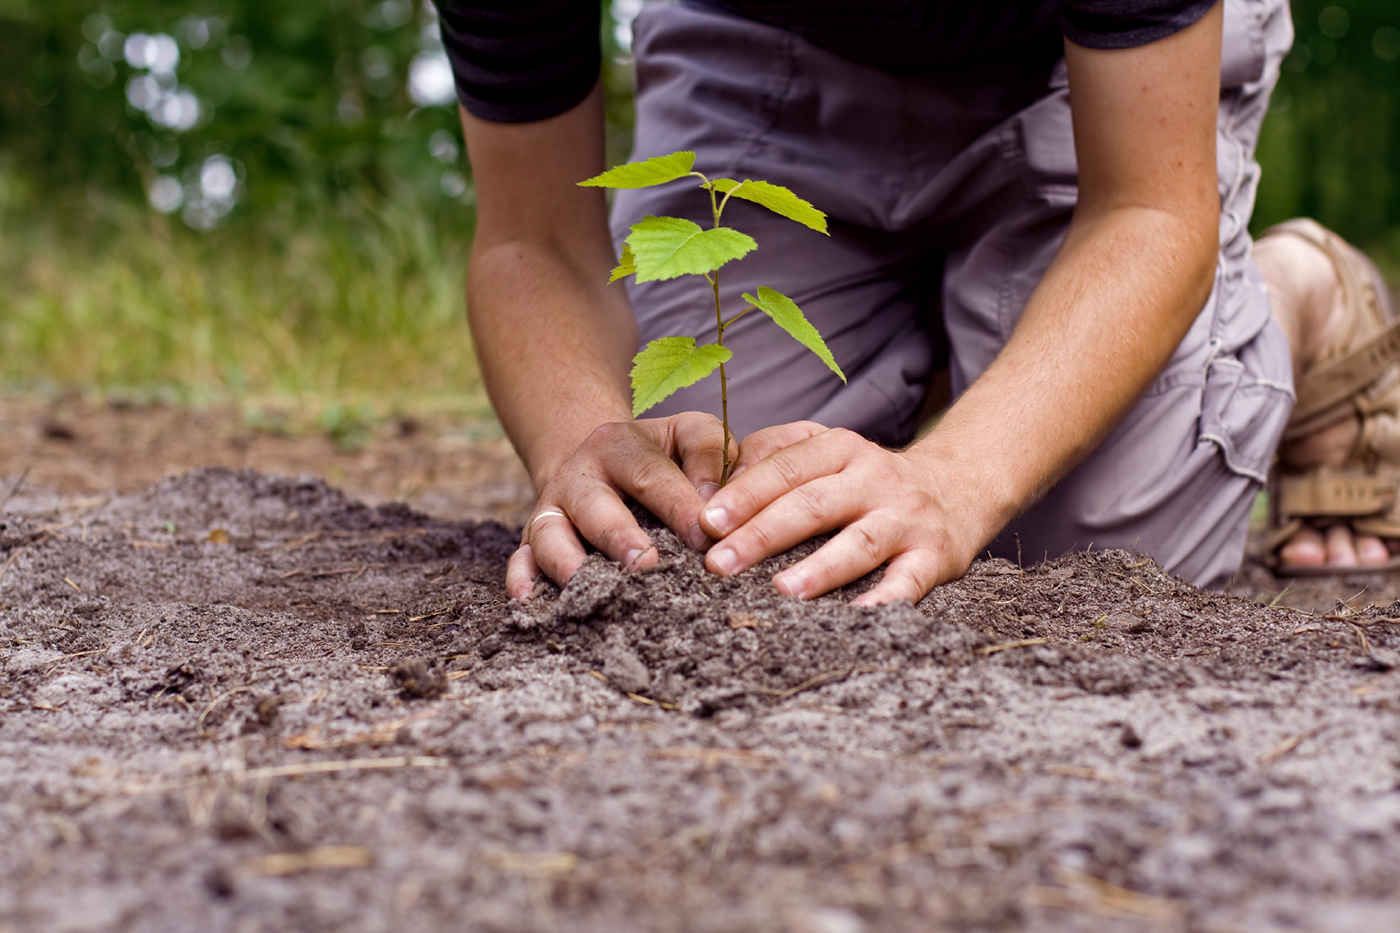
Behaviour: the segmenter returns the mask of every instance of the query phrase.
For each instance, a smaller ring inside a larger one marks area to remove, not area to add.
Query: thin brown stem
[[[719,217],[722,213],[729,199],[737,190],[743,186],[746,182],[740,182],[728,191],[720,202],[716,211],[716,221],[718,222]]]
[[[724,322],[724,326],[728,327],[734,324],[745,315],[751,311],[756,310],[756,306],[749,305],[731,318]]]
[[[721,408],[723,432],[722,467],[720,486],[723,487],[728,482],[731,466],[729,451],[731,433],[728,415],[727,376],[725,365],[721,363],[719,369],[721,385]],[[714,298],[717,327],[717,345],[722,348],[726,323],[722,314],[719,285],[719,274],[717,269],[710,278]],[[723,203],[717,202],[714,185],[707,180],[706,187],[710,196],[714,225],[715,229],[719,228]]]
[[[721,386],[722,416],[723,435],[721,488],[727,483],[730,472],[729,448],[731,435],[728,413],[727,388],[727,376],[724,364],[722,362],[719,367]],[[718,270],[713,275],[712,282],[717,323],[717,344],[722,347],[726,323],[723,319],[720,302],[719,281]]]

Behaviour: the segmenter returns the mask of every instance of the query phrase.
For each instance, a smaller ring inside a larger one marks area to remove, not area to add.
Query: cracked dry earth
[[[1202,593],[1123,551],[1076,555],[1030,569],[990,560],[915,606],[850,609],[848,592],[803,605],[775,595],[767,577],[792,554],[731,580],[715,578],[662,531],[663,567],[634,577],[595,557],[562,593],[549,586],[527,605],[504,600],[501,578],[518,529],[433,519],[397,504],[368,509],[319,482],[213,469],[196,471],[129,494],[75,501],[29,488],[12,497],[0,523],[0,931],[170,930],[763,931],[842,933],[913,930],[1371,931],[1400,929],[1400,623],[1400,605],[1356,599],[1306,611],[1275,604],[1278,585],[1244,576],[1233,595]]]

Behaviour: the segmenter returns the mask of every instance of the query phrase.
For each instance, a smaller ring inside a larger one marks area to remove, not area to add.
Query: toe
[[[1379,537],[1368,535],[1358,535],[1355,540],[1355,546],[1359,562],[1362,566],[1379,566],[1384,564],[1390,559],[1390,552],[1386,545]]]
[[[1314,528],[1303,528],[1291,537],[1279,550],[1279,558],[1284,565],[1303,566],[1319,566],[1327,560],[1326,546],[1322,535]]]
[[[1327,530],[1326,537],[1327,560],[1330,565],[1338,567],[1356,567],[1359,562],[1354,539],[1350,528],[1345,525],[1335,525]]]

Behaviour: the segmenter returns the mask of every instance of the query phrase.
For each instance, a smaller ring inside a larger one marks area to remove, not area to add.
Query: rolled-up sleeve
[[[585,98],[596,82],[601,68],[600,28],[601,8],[599,0],[498,0],[494,3],[439,0],[440,24],[444,45],[451,62],[460,103],[472,115],[491,122],[520,123],[546,119],[569,110]]]
[[[1064,36],[1078,45],[1096,49],[1120,49],[1136,47],[1164,38],[1187,27],[1205,15],[1219,0],[1060,0],[1060,18]]]

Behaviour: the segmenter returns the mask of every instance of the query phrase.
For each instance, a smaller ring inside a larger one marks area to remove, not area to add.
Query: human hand
[[[566,584],[586,558],[579,534],[610,558],[632,571],[657,564],[660,557],[646,533],[640,529],[625,500],[628,496],[647,508],[692,547],[700,550],[710,541],[697,522],[705,500],[718,486],[722,465],[723,428],[719,420],[708,414],[689,412],[665,418],[603,424],[595,430],[543,488],[518,548],[507,563],[506,586],[509,597],[521,599],[529,595],[541,571],[561,585]]]
[[[861,577],[882,564],[888,564],[880,583],[854,600],[854,605],[871,606],[896,600],[917,601],[935,585],[960,577],[995,528],[985,530],[975,515],[965,514],[967,495],[945,497],[939,475],[912,453],[887,450],[846,429],[830,429],[808,421],[767,428],[743,439],[733,479],[710,499],[701,514],[701,528],[718,540],[705,560],[710,570],[728,577],[816,535],[842,527],[840,532],[816,552],[772,578],[778,591],[802,599],[813,598]]]

